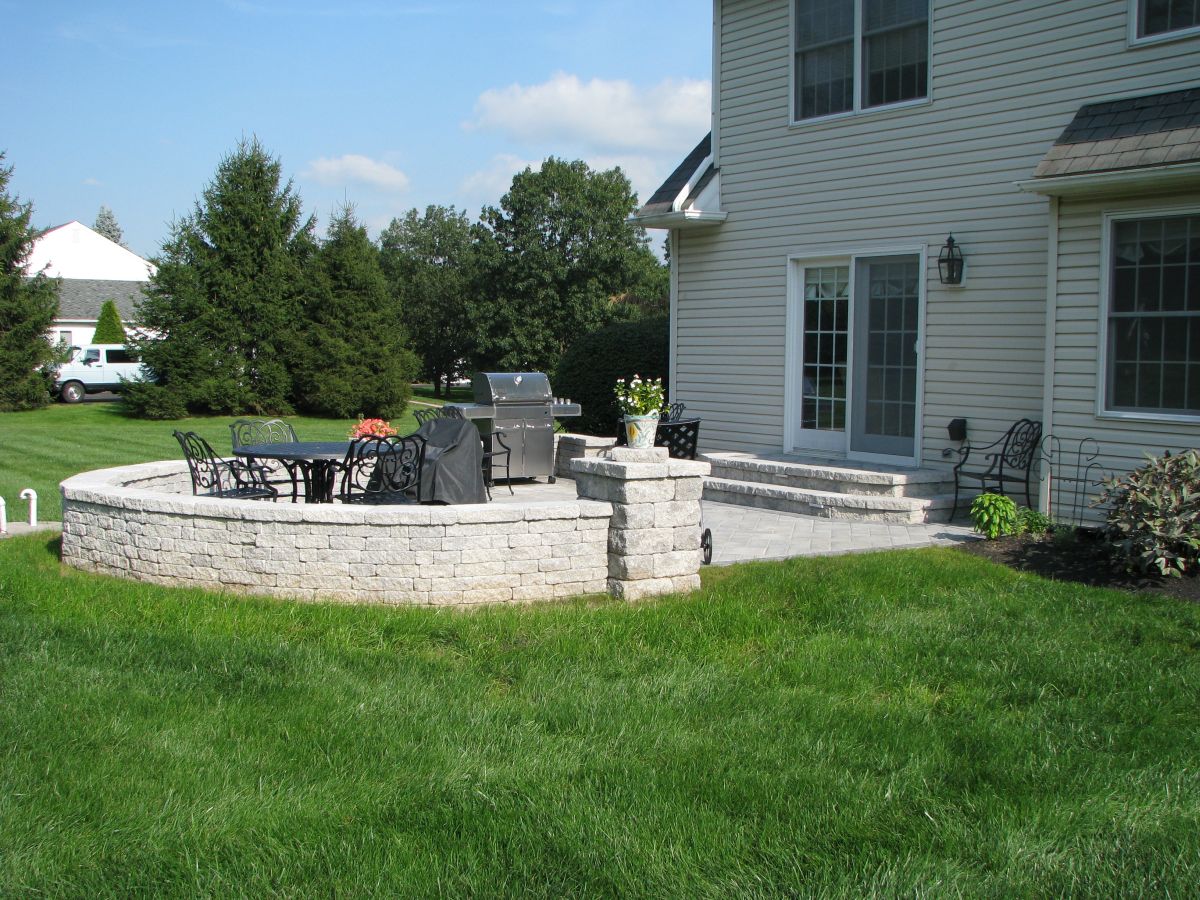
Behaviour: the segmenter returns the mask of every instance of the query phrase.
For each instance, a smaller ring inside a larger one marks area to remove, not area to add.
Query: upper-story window
[[[1137,38],[1146,38],[1200,30],[1200,0],[1137,0]]]
[[[929,0],[795,0],[794,119],[803,120],[925,98],[928,94],[929,44]]]

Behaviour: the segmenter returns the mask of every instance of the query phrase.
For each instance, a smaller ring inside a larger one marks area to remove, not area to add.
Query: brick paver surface
[[[713,532],[713,565],[722,565],[739,562],[953,544],[977,538],[968,527],[942,524],[912,525],[845,521],[704,501],[702,505],[703,525]]]

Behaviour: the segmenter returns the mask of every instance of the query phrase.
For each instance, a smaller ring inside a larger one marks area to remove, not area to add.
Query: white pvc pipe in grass
[[[28,515],[28,523],[30,527],[36,527],[37,523],[37,492],[31,488],[26,488],[20,492],[19,497],[24,500],[28,500],[29,504]]]
[[[3,497],[0,497],[0,534],[7,533],[7,526],[6,503]]]

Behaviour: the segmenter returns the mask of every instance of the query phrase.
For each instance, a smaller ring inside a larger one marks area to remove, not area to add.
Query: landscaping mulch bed
[[[1168,596],[1200,604],[1200,577],[1162,578],[1136,576],[1122,571],[1113,565],[1106,549],[1094,532],[1083,530],[1066,536],[1036,535],[1025,534],[990,540],[969,541],[959,546],[963,551],[1021,571],[1036,574],[1052,580],[1076,582],[1096,587],[1112,588],[1134,593],[1147,593]]]

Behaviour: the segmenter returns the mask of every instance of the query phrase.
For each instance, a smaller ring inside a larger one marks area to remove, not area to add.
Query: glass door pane
[[[849,320],[849,266],[830,265],[805,268],[801,357],[801,388],[800,445],[807,448],[844,450],[847,407]]]
[[[920,262],[917,255],[858,260],[856,272],[855,342],[855,386],[850,445],[852,451],[901,457],[914,457],[920,310],[919,274]]]

